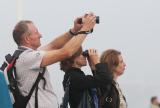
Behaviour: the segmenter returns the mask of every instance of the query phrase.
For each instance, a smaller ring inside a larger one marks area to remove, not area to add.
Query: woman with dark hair
[[[69,89],[70,87],[69,96],[69,100],[70,108],[77,108],[80,103],[83,94],[85,90],[99,87],[103,87],[109,83],[112,83],[108,81],[111,81],[112,77],[108,70],[106,66],[106,64],[100,63],[100,61],[97,53],[95,49],[89,49],[88,51],[88,55],[87,57],[83,55],[82,54],[82,46],[72,57],[65,60],[61,61],[60,66],[62,71],[63,70],[65,73],[63,82],[63,86],[65,89],[68,78],[70,80],[70,84]],[[91,68],[95,73],[92,77],[92,75],[85,75],[85,73],[81,70],[81,66],[82,67],[87,65],[86,57],[87,58]],[[106,74],[107,73],[109,74]]]
[[[110,81],[111,83],[105,86],[108,86],[105,88],[101,88],[101,92],[102,96],[101,99],[102,108],[127,108],[127,105],[126,100],[121,90],[117,81],[118,77],[122,75],[124,72],[126,65],[123,60],[121,53],[121,52],[118,51],[113,49],[109,49],[109,50],[104,51],[101,56],[100,58],[100,62],[102,63],[106,63],[108,65],[106,65],[111,72],[113,77],[112,81]]]

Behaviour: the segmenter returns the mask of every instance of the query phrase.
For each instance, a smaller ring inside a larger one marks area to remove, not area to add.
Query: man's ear
[[[30,37],[28,35],[24,35],[23,39],[24,43],[30,44],[28,43],[30,43]]]

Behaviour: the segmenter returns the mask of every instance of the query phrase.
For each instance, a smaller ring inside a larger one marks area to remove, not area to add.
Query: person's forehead
[[[123,59],[122,55],[118,55],[119,60],[123,60]]]
[[[32,23],[28,23],[30,24],[27,24],[30,31],[37,31],[37,27]]]

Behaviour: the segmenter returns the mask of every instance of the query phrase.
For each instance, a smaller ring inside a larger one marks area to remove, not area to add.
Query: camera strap
[[[80,31],[76,33],[74,33],[70,30],[69,32],[71,32],[69,33],[75,36],[77,36],[79,34],[89,34],[93,32],[93,29],[89,30],[91,31]]]

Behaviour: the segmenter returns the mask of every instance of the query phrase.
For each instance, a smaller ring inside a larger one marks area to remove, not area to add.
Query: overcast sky
[[[111,48],[119,50],[122,52],[122,55],[127,65],[124,75],[119,78],[119,82],[126,96],[129,108],[149,108],[150,97],[156,95],[160,97],[160,70],[159,66],[160,62],[160,50],[159,46],[160,36],[160,0],[21,0],[0,0],[0,30],[1,28],[0,37],[1,37],[0,42],[0,63],[2,63],[4,59],[5,54],[11,53],[16,49],[16,45],[13,40],[12,35],[12,31],[16,23],[21,19],[27,19],[32,20],[39,30],[43,37],[41,40],[42,44],[43,45],[55,38],[57,36],[70,29],[73,24],[73,20],[78,16],[80,16],[87,12],[93,11],[97,16],[100,16],[100,24],[97,24],[95,28],[93,33],[88,36],[83,45],[84,49],[91,48],[96,48],[100,53],[105,50]],[[61,98],[63,94],[62,84],[63,74],[59,69],[59,63],[49,66],[53,87],[58,97],[59,102],[61,102]],[[82,69],[90,74],[88,66]]]

